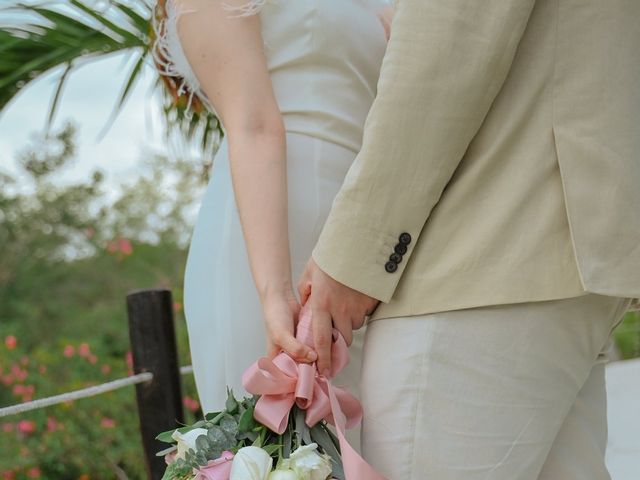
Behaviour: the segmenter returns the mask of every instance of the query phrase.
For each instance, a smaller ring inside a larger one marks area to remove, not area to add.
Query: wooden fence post
[[[148,477],[153,480],[160,480],[166,468],[165,458],[156,456],[156,453],[169,445],[154,439],[159,432],[178,427],[177,422],[184,422],[184,414],[182,406],[181,381],[178,360],[174,327],[173,305],[171,291],[163,289],[150,289],[131,292],[127,296],[127,306],[134,373],[152,372],[154,376],[151,381],[135,385],[141,434]]]

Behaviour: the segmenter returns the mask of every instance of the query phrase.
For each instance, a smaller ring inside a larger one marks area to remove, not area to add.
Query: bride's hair
[[[190,109],[197,113],[201,113],[205,107],[213,108],[202,90],[183,53],[174,49],[181,48],[176,25],[177,18],[184,11],[176,6],[173,0],[157,0],[152,11],[150,27],[150,51],[154,64],[165,87],[172,99],[172,105]],[[235,12],[235,16],[248,16],[256,14],[262,9],[269,0],[249,0],[245,3],[237,6],[224,3],[222,5],[225,10]]]

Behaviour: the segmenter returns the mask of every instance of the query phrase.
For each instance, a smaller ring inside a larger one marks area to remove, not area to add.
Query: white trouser
[[[607,436],[606,405],[604,369],[612,343],[611,332],[622,319],[632,299],[588,294],[580,297],[548,301],[500,305],[404,317],[384,318],[368,323],[365,334],[361,383],[361,395],[364,411],[362,430],[362,451],[365,459],[391,480],[610,480],[604,461]]]

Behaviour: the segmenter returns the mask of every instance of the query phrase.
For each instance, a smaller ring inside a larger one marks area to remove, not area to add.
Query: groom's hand
[[[342,334],[348,346],[352,343],[352,330],[357,330],[364,324],[365,316],[373,313],[380,301],[345,285],[335,280],[319,268],[314,259],[310,258],[298,284],[298,290],[302,305],[310,300],[311,304],[315,349],[318,355],[317,366],[319,372],[326,375],[331,369],[331,361],[332,330],[333,326]]]

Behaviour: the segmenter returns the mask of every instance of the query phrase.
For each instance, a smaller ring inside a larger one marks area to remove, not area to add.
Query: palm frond
[[[87,63],[118,52],[130,52],[137,56],[135,63],[124,83],[113,110],[108,127],[116,117],[129,96],[145,66],[154,67],[150,52],[153,42],[153,31],[150,21],[156,7],[149,4],[147,0],[109,0],[101,10],[81,0],[54,0],[47,2],[34,3],[14,2],[1,9],[2,13],[8,13],[10,17],[26,20],[0,26],[0,113],[26,87],[32,82],[53,69],[62,68],[54,93],[47,119],[46,130],[50,128],[61,99],[66,81],[75,69]],[[217,118],[209,110],[194,112],[186,108],[184,99],[178,98],[159,81],[155,87],[165,88],[166,135],[177,129],[189,140],[200,134],[202,151],[208,156],[212,154],[221,135]]]

